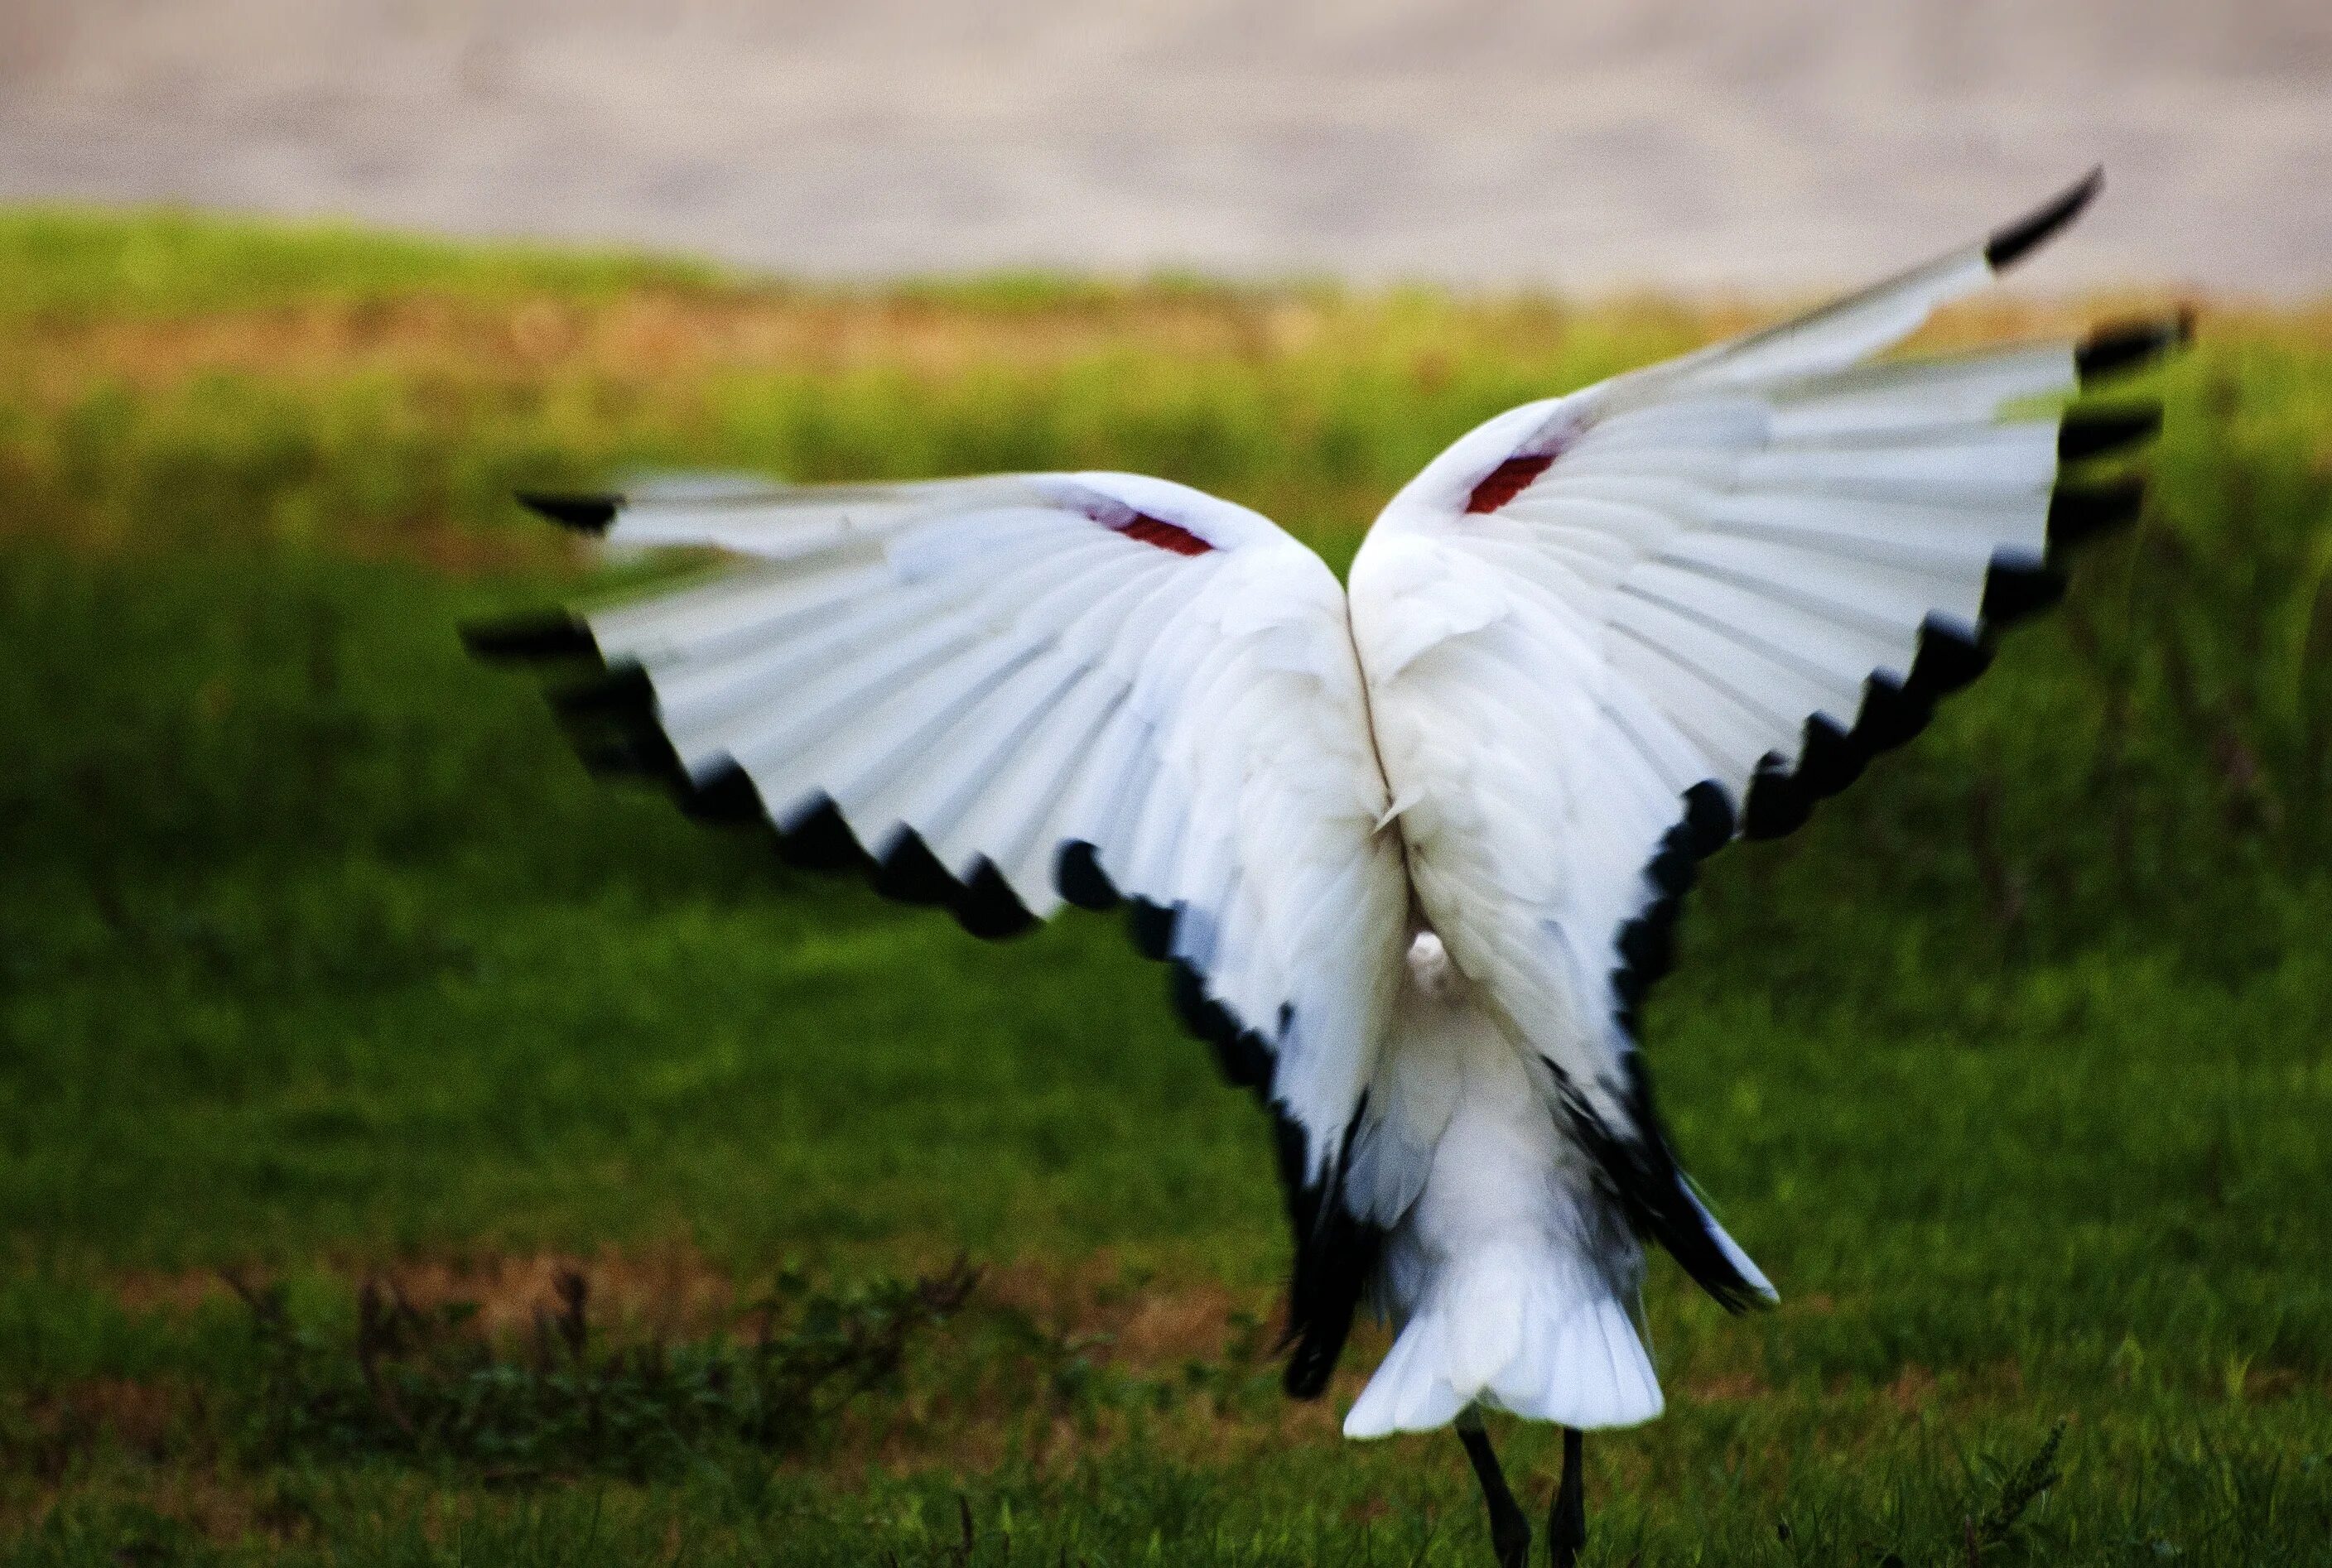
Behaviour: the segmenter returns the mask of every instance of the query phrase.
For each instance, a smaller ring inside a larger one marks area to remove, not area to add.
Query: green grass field
[[[674,266],[174,218],[0,216],[0,1562],[1482,1563],[1489,1552],[1471,1479],[1448,1438],[1347,1446],[1334,1426],[1383,1341],[1368,1334],[1323,1405],[1285,1404],[1271,1354],[1284,1238],[1261,1117],[1171,1025],[1160,976],[1094,916],[999,947],[827,881],[582,775],[528,685],[465,662],[452,631],[463,617],[610,586],[506,497],[650,466],[755,468],[804,479],[1095,465],[1166,473],[1269,510],[1342,565],[1380,501],[1448,439],[1494,410],[1681,349],[1761,316],[1746,308],[1010,279],[865,292],[801,290]],[[2332,312],[2203,310],[2198,351],[2170,374],[2155,498],[2136,530],[2083,558],[2067,612],[2007,639],[1995,672],[1797,836],[1713,861],[1647,1031],[1682,1153],[1785,1298],[1775,1313],[1727,1320],[1662,1261],[1648,1299],[1670,1413],[1588,1445],[1594,1563],[2332,1563]],[[1937,342],[2035,333],[2129,301],[1985,307],[1938,325]],[[961,1253],[983,1273],[961,1303],[910,1288]],[[1543,1508],[1551,1444],[1517,1430],[1507,1451]]]

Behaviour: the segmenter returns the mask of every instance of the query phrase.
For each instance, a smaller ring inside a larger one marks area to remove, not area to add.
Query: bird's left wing
[[[2063,410],[2079,390],[2174,341],[2177,323],[1948,358],[1873,362],[1945,300],[1980,286],[2069,219],[2096,188],[2095,176],[2028,218],[1808,317],[1492,419],[1443,453],[1388,507],[1354,561],[1352,618],[1418,899],[1461,971],[1481,986],[1520,1039],[1550,1100],[1633,1221],[1729,1307],[1771,1295],[1763,1278],[1708,1216],[1668,1153],[1634,1038],[1637,1003],[1668,962],[1672,920],[1699,859],[1736,834],[1778,834],[1924,725],[1936,699],[1983,670],[1993,631],[2060,588],[2056,548],[2136,509],[2135,480],[2087,482],[2064,468],[2143,440],[2159,417],[2150,406]]]
[[[885,895],[945,905],[976,935],[1008,936],[1068,903],[1132,906],[1135,941],[1172,965],[1172,993],[1187,1023],[1213,1042],[1229,1076],[1266,1095],[1279,1117],[1281,1164],[1298,1237],[1291,1383],[1316,1392],[1340,1346],[1366,1260],[1367,1235],[1339,1198],[1343,1174],[1381,1042],[1409,904],[1397,842],[1376,830],[1386,807],[1340,585],[1318,556],[1257,513],[1187,488],[1140,476],[1082,472],[837,488],[667,480],[622,497],[536,499],[537,509],[620,546],[712,547],[726,562],[708,583],[635,603],[472,630],[473,651],[588,671],[552,695],[587,762],[663,779],[697,815],[770,822],[795,860],[863,868]]]

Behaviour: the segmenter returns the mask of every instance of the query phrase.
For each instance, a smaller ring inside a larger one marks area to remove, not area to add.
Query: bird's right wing
[[[2175,325],[1939,359],[1873,362],[1945,300],[1974,289],[2069,219],[2095,188],[2094,177],[2025,221],[1798,320],[1495,418],[1449,448],[1389,506],[1360,551],[1351,575],[1352,624],[1419,900],[1460,970],[1485,991],[1527,1049],[1544,1091],[1640,1231],[1658,1239],[1721,1301],[1741,1307],[1771,1289],[1701,1206],[1668,1150],[1635,1040],[1637,1003],[1668,963],[1671,924],[1698,859],[1735,835],[1785,832],[1879,752],[1916,733],[1939,698],[1984,669],[1992,631],[2059,588],[2057,548],[2136,509],[2136,480],[2069,480],[2064,465],[2133,445],[2159,420],[2153,407],[2064,411],[2082,386],[2174,341]]]
[[[1215,1044],[1228,1075],[1265,1095],[1279,1119],[1281,1168],[1297,1234],[1291,1385],[1314,1393],[1336,1358],[1370,1254],[1371,1231],[1342,1201],[1343,1176],[1381,1044],[1409,906],[1397,842],[1376,830],[1385,805],[1339,584],[1317,556],[1259,515],[1199,491],[1139,475],[1024,474],[854,488],[666,480],[621,497],[537,501],[538,508],[618,546],[709,547],[726,560],[709,584],[601,611],[482,630],[476,651],[605,668],[553,693],[588,761],[664,780],[696,814],[770,822],[795,860],[862,868],[888,896],[946,905],[977,935],[1007,936],[1068,902],[1133,905],[1134,937],[1151,957],[1168,960],[1184,1021]]]

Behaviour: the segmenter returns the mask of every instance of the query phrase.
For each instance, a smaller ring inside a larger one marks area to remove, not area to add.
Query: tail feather
[[[1631,1319],[1618,1301],[1608,1297],[1574,1304],[1545,1339],[1533,1338],[1524,1355],[1489,1387],[1493,1403],[1515,1414],[1580,1429],[1630,1426],[1659,1415],[1665,1403],[1649,1355]]]
[[[1778,1292],[1756,1263],[1723,1228],[1696,1194],[1689,1194],[1705,1231],[1724,1259],[1754,1295],[1757,1304],[1769,1307],[1779,1303]]]
[[[1597,1164],[1602,1179],[1638,1235],[1659,1242],[1699,1285],[1731,1313],[1772,1306],[1779,1299],[1770,1281],[1711,1215],[1677,1164],[1655,1106],[1641,1053],[1630,1043],[1622,1059],[1628,1120],[1618,1127],[1605,1119],[1559,1068],[1553,1070],[1556,1094],[1572,1136]]]
[[[1409,1321],[1346,1419],[1343,1430],[1352,1439],[1440,1428],[1476,1402],[1524,1417],[1586,1430],[1634,1425],[1658,1416],[1665,1403],[1649,1354],[1623,1301],[1606,1277],[1580,1259],[1490,1256],[1471,1259],[1438,1286]]]
[[[1456,1388],[1448,1371],[1449,1326],[1445,1315],[1436,1310],[1412,1317],[1347,1416],[1343,1430],[1347,1438],[1377,1438],[1399,1431],[1432,1430],[1449,1423],[1471,1401]]]

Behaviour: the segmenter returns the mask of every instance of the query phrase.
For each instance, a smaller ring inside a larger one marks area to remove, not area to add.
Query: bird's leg
[[[1561,1481],[1551,1508],[1548,1525],[1551,1568],[1572,1568],[1586,1542],[1583,1484],[1583,1437],[1580,1430],[1565,1428],[1563,1431],[1563,1458]]]
[[[1526,1518],[1511,1492],[1477,1411],[1470,1406],[1456,1419],[1457,1430],[1477,1478],[1490,1517],[1491,1535],[1500,1568],[1527,1568],[1532,1532]]]

